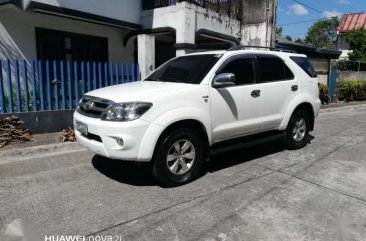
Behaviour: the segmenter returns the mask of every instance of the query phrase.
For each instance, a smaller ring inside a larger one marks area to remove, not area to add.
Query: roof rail
[[[271,49],[270,47],[260,46],[251,46],[237,45],[239,46],[235,46],[228,49],[227,51],[233,51],[242,50],[249,49],[253,48],[264,49],[270,50]]]
[[[288,49],[276,48],[260,46],[246,46],[238,45],[240,46],[235,46],[228,49],[227,51],[233,51],[249,49],[262,49],[270,51],[284,52],[291,53],[297,53],[296,51]]]
[[[275,51],[282,52],[291,53],[298,53],[296,51],[289,49],[278,48],[274,48],[270,50]]]

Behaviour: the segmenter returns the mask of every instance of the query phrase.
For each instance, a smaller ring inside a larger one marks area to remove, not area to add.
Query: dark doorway
[[[50,60],[91,61],[95,61],[108,62],[108,38],[94,36],[75,33],[53,30],[41,28],[36,28],[36,36],[37,54],[37,58],[43,60]]]
[[[175,57],[176,57],[176,51],[174,47],[175,41],[176,43],[175,35],[171,34],[163,34],[161,35],[155,35],[155,68],[157,68],[169,60]]]

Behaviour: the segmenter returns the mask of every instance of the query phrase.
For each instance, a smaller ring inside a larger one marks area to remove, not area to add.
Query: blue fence
[[[59,110],[71,109],[76,108],[80,97],[86,92],[103,87],[140,80],[139,64],[128,64],[76,61],[45,61],[39,60],[37,63],[33,60],[29,62],[25,60],[20,61],[7,59],[5,62],[0,61],[0,113]]]

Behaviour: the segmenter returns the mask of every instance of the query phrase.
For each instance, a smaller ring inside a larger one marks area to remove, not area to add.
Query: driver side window
[[[219,70],[217,74],[226,73],[231,73],[235,75],[236,79],[236,85],[244,85],[253,84],[255,83],[254,66],[253,58],[247,58],[238,58],[233,60],[228,63],[220,70]]]

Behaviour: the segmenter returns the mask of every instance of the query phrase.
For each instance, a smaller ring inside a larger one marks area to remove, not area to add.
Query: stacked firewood
[[[58,141],[61,142],[76,142],[76,140],[75,131],[70,127],[68,128],[63,130],[58,138]]]
[[[20,143],[32,141],[32,137],[31,133],[28,129],[24,129],[19,127],[19,126],[24,123],[17,117],[13,116],[12,117],[8,117],[3,119],[0,119],[0,148],[12,143]]]

